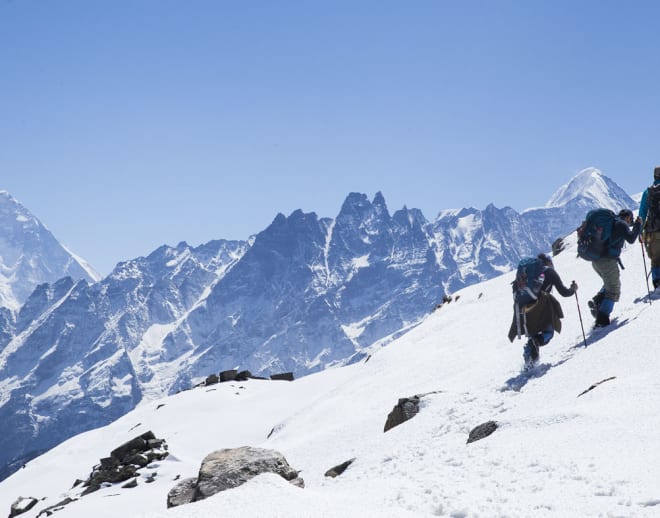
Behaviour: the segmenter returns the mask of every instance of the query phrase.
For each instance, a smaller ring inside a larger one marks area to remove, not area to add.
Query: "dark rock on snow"
[[[238,381],[245,381],[253,377],[252,373],[248,370],[245,370],[238,372],[236,379]]]
[[[342,474],[342,473],[357,459],[353,458],[346,461],[326,471],[325,476],[328,477],[334,478]]]
[[[11,505],[10,511],[9,518],[12,518],[26,512],[36,505],[38,501],[36,498],[30,497],[18,497],[16,501]]]
[[[417,395],[414,396],[400,399],[388,416],[384,428],[384,432],[385,432],[399,425],[415,416],[419,410],[420,397]]]
[[[220,372],[220,382],[233,381],[235,381],[237,377],[238,371],[236,370],[227,370]]]
[[[217,375],[216,374],[212,374],[208,376],[207,377],[204,384],[207,386],[211,385],[216,384],[219,382],[219,379]]]
[[[467,442],[468,444],[482,439],[490,435],[498,428],[498,424],[494,421],[489,421],[479,425],[472,430],[469,435]]]
[[[552,250],[552,255],[555,256],[562,252],[565,248],[565,244],[563,238],[557,238],[552,244],[551,246]]]
[[[54,513],[63,509],[68,504],[77,500],[73,498],[68,497],[53,505],[48,507],[41,510],[37,516],[37,518],[44,516],[49,517]]]
[[[284,373],[280,373],[271,375],[271,380],[279,380],[292,381],[294,380],[294,376],[293,372],[286,372]]]
[[[94,467],[89,477],[83,484],[87,488],[83,491],[82,496],[98,490],[103,483],[114,483],[123,482],[138,476],[138,470],[146,466],[155,460],[162,460],[168,456],[167,447],[163,439],[157,439],[152,431],[148,431],[130,440],[113,450],[109,457],[100,459],[100,464]],[[133,486],[125,485],[121,487],[135,487]]]

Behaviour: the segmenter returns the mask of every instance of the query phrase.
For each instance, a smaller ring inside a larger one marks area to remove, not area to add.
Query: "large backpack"
[[[589,211],[584,221],[577,230],[578,239],[577,248],[577,255],[582,258],[588,261],[593,261],[604,257],[615,256],[617,255],[615,248],[619,244],[612,242],[611,237],[616,216],[614,212],[608,209],[601,208]]]
[[[660,184],[654,184],[647,189],[647,205],[648,209],[646,221],[644,229],[645,232],[656,232],[660,231]]]
[[[533,257],[528,257],[520,260],[518,264],[515,281],[513,283],[514,301],[520,306],[532,303],[537,299],[543,283],[545,266],[540,258]]]

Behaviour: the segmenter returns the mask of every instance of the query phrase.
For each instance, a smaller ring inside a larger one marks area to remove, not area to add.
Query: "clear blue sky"
[[[553,192],[584,167],[596,166],[633,195],[650,183],[653,165],[660,164],[660,2],[495,0],[491,1],[244,1],[0,0],[0,188],[8,191],[47,225],[58,239],[106,275],[117,262],[148,254],[162,244],[174,245],[183,239],[194,246],[218,238],[244,239],[268,226],[278,211],[287,214],[298,208],[334,218],[348,192],[383,193],[391,212],[404,206],[420,208],[430,220],[443,208],[509,205],[519,210],[545,203]]]

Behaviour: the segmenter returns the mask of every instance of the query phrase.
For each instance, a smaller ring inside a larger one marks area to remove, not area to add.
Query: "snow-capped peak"
[[[619,187],[613,182],[603,175],[599,169],[593,167],[589,167],[581,171],[566,184],[561,187],[557,190],[546,204],[546,208],[556,207],[560,207],[579,197],[586,198],[593,201],[598,206],[614,209],[618,209],[625,205],[632,209],[637,208],[629,206],[631,201],[630,197]]]
[[[38,284],[45,282],[53,282],[65,276],[70,276],[75,279],[98,280],[99,276],[90,265],[60,244],[48,229],[25,207],[5,190],[0,190],[0,242],[3,246],[0,250],[0,301],[3,306],[16,311]]]

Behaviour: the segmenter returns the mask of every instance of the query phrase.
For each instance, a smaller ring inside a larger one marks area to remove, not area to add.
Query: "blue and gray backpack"
[[[584,221],[577,230],[578,239],[577,246],[577,255],[582,258],[588,261],[593,261],[605,257],[616,257],[619,243],[615,243],[611,241],[612,232],[616,216],[614,212],[608,209],[602,208],[589,211]]]
[[[523,306],[535,302],[541,289],[544,279],[545,266],[542,260],[536,257],[528,257],[520,260],[518,264],[515,281],[513,283],[514,302],[519,306]]]

